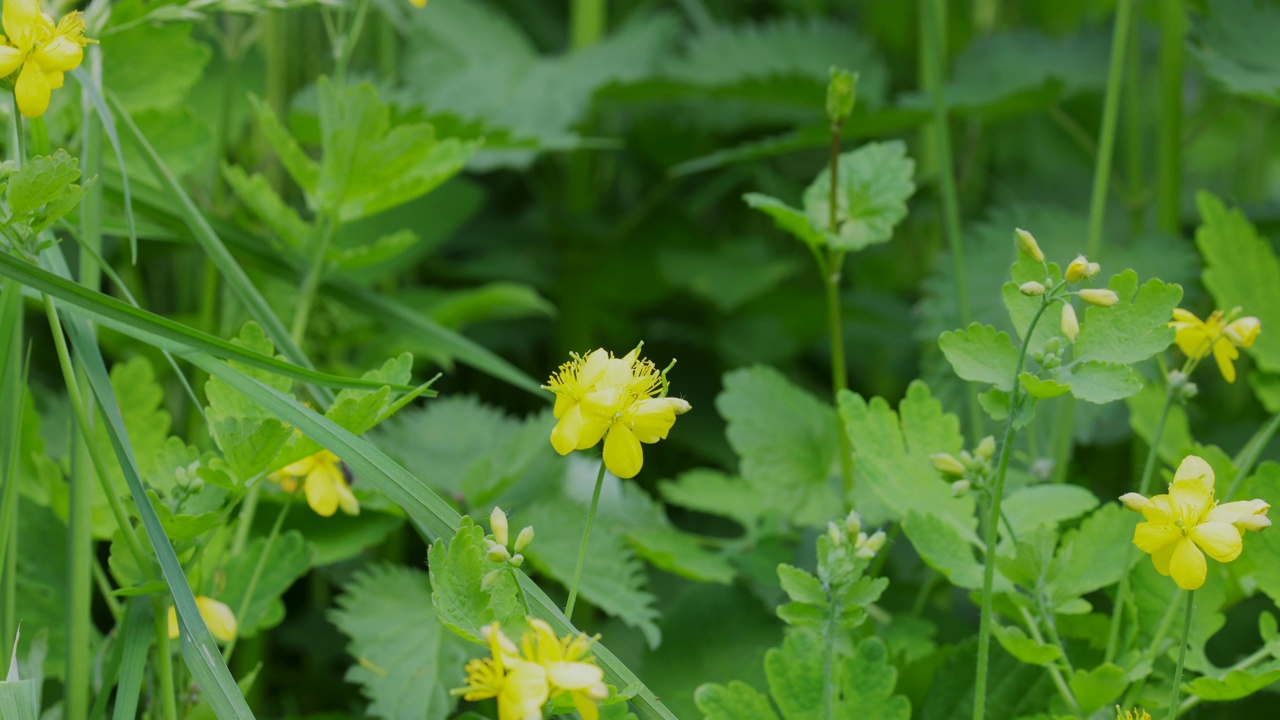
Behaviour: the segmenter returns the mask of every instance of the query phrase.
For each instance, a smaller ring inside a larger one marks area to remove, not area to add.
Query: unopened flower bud
[[[1019,228],[1015,230],[1015,236],[1016,244],[1019,250],[1027,255],[1037,262],[1043,262],[1045,257],[1034,237],[1028,232]]]
[[[1126,508],[1132,511],[1140,512],[1148,503],[1148,499],[1139,493],[1133,492],[1122,495],[1119,499]]]
[[[508,544],[508,520],[506,514],[498,507],[494,507],[490,516],[490,524],[495,540],[498,545],[505,546]]]
[[[490,571],[482,577],[481,584],[481,589],[485,592],[490,592],[498,580],[503,570],[501,568]]]
[[[981,440],[975,450],[976,455],[984,459],[989,460],[993,457],[996,447],[994,436],[988,435]]]
[[[1068,266],[1065,272],[1065,279],[1069,282],[1075,283],[1085,279],[1089,279],[1095,276],[1100,270],[1100,265],[1097,263],[1091,263],[1082,255],[1078,255]]]
[[[499,563],[505,563],[511,559],[510,553],[504,545],[496,545],[488,551],[487,556],[491,561]]]
[[[1035,297],[1043,295],[1045,292],[1045,288],[1042,283],[1035,281],[1029,281],[1019,286],[1020,291],[1023,295]]]
[[[827,90],[826,109],[829,119],[833,123],[841,123],[851,115],[855,103],[858,74],[832,66],[830,70],[830,78]]]
[[[1251,347],[1260,331],[1260,322],[1258,318],[1250,316],[1238,319],[1228,324],[1224,330],[1224,334],[1233,345],[1246,348]]]
[[[951,492],[953,497],[960,497],[969,491],[971,487],[971,482],[968,480],[960,480],[952,483],[951,486]]]
[[[845,529],[850,535],[857,535],[861,529],[861,521],[860,517],[856,511],[851,511],[846,518],[844,523]]]
[[[839,527],[834,521],[829,521],[827,531],[829,538],[833,545],[840,545],[843,543],[844,537],[843,533]]]
[[[686,413],[691,410],[691,404],[681,398],[666,398],[676,415],[681,415]]]
[[[1101,307],[1111,307],[1119,302],[1119,297],[1114,291],[1107,289],[1084,289],[1078,292],[1082,300]]]
[[[520,553],[534,540],[534,530],[532,526],[527,526],[522,529],[517,538],[514,547],[515,552]]]
[[[1061,321],[1061,330],[1064,336],[1074,344],[1079,336],[1080,328],[1076,313],[1073,306],[1069,303],[1063,306]]]
[[[945,474],[956,475],[963,475],[966,469],[956,458],[948,453],[937,453],[930,456],[933,465],[936,469]]]
[[[520,568],[523,564],[524,560],[524,556],[522,554],[516,553],[508,562],[509,565],[514,568]]]

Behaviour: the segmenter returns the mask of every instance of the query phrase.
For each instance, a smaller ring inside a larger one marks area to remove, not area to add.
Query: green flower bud
[[[1102,307],[1111,307],[1119,302],[1118,296],[1114,291],[1107,289],[1085,289],[1078,292],[1081,299],[1092,304]]]
[[[529,525],[522,529],[517,538],[514,547],[515,552],[520,553],[534,540],[534,529]]]
[[[1016,244],[1019,250],[1038,262],[1043,262],[1045,257],[1034,237],[1028,232],[1019,228],[1015,230],[1015,236]]]
[[[506,514],[498,507],[494,507],[490,516],[490,524],[495,540],[498,545],[507,546],[509,537],[508,534],[508,520]]]
[[[975,450],[976,455],[984,459],[989,460],[993,457],[996,447],[994,436],[988,435],[981,440]]]
[[[1035,281],[1029,281],[1020,285],[1019,290],[1023,295],[1035,297],[1043,295],[1046,291],[1045,287],[1042,283]]]
[[[842,123],[851,115],[856,99],[856,89],[858,74],[832,66],[830,70],[830,78],[827,90],[826,105],[826,110],[829,120],[834,124]]]
[[[964,465],[953,456],[947,453],[937,453],[930,456],[933,466],[942,473],[952,475],[963,475],[966,469]]]

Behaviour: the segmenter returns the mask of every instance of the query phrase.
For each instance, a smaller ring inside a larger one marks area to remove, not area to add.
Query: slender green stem
[[[268,534],[245,588],[245,592],[239,605],[235,610],[235,617],[237,621],[245,615],[251,601],[275,542],[292,505],[296,493],[289,493],[286,498]],[[238,635],[229,641],[223,653],[224,661],[229,663],[236,647]]]
[[[100,561],[95,557],[92,566],[93,578],[113,618],[118,622],[122,619],[124,609],[119,599],[114,595],[110,580]]]
[[[311,261],[300,287],[298,299],[291,326],[291,336],[296,344],[301,345],[304,339],[315,295],[320,283],[326,263],[326,258],[331,241],[336,229],[337,220],[325,217],[322,221],[323,227],[317,245],[313,247]]]
[[[337,60],[335,70],[335,82],[341,88],[345,83],[345,78],[353,54],[361,35],[371,0],[359,0],[351,26],[342,34],[341,44],[338,50]]]
[[[1066,646],[1059,635],[1056,628],[1056,622],[1053,611],[1042,588],[1037,594],[1037,601],[1050,638],[1059,648],[1062,653],[1063,663],[1068,673],[1074,675],[1074,669],[1069,659]]]
[[[1130,211],[1131,234],[1136,237],[1145,230],[1145,214],[1143,164],[1142,122],[1143,114],[1141,89],[1141,47],[1138,41],[1138,24],[1131,24],[1126,63],[1124,98],[1126,167],[1127,186],[1124,192]]]
[[[1132,11],[1132,0],[1118,0],[1112,42],[1110,62],[1099,141],[1098,154],[1093,182],[1088,231],[1087,254],[1091,257],[1097,256],[1101,248],[1101,239],[1120,102],[1120,92],[1123,79],[1126,56],[1126,47],[1129,36]]]
[[[823,674],[823,719],[828,720],[834,720],[835,681],[834,666],[836,641],[840,608],[839,597],[834,597],[828,590],[827,595],[831,603],[827,616],[827,626],[825,630],[825,640]]]
[[[1133,543],[1125,543],[1123,566],[1126,570],[1120,580],[1111,619],[1107,646],[1105,656],[1105,662],[1112,662],[1120,650],[1120,639],[1123,614],[1130,595],[1130,579],[1127,571],[1132,561],[1134,547]],[[1145,496],[1149,494],[1157,463],[1162,436],[1175,399],[1173,389],[1166,389],[1165,402],[1155,429],[1148,452],[1138,490],[1139,494]]]
[[[939,187],[942,203],[944,227],[952,263],[952,279],[955,285],[957,314],[962,327],[967,327],[972,320],[965,261],[958,193],[955,180],[955,164],[952,151],[948,113],[943,92],[943,80],[945,76],[945,32],[946,0],[923,0],[922,19],[924,26],[922,56],[931,70],[927,77],[931,81],[933,142],[931,146],[936,154]],[[969,383],[967,401],[970,439],[975,441],[982,435],[983,421],[975,387]]]
[[[1079,713],[1079,705],[1061,671],[1057,666],[1052,664],[1047,667],[1051,678],[1063,699],[1075,713]],[[1038,625],[1031,613],[1025,607],[1018,605],[1019,610],[1032,637],[1036,642],[1044,644],[1044,640],[1039,630]],[[1062,648],[1064,658],[1065,660],[1065,648]]]
[[[526,617],[531,617],[532,615],[526,594],[519,581],[519,576],[514,567],[507,565],[506,568],[515,583],[517,594],[521,601]]]
[[[1235,495],[1243,481],[1249,475],[1261,454],[1280,428],[1280,414],[1276,414],[1252,440],[1238,462],[1236,463],[1238,470],[1222,499],[1223,502],[1231,501]]]
[[[156,679],[159,685],[158,693],[161,699],[161,707],[164,720],[177,720],[177,709],[171,646],[168,623],[168,604],[158,596],[153,596],[152,604],[154,633],[156,642],[155,654],[156,658],[154,663]]]
[[[1179,699],[1182,679],[1194,608],[1194,590],[1188,590],[1186,594],[1186,609],[1183,630],[1177,663],[1173,680],[1172,698],[1169,708],[1168,720],[1175,720],[1179,711]]]
[[[1023,398],[1019,390],[1019,379],[1033,334],[1050,303],[1046,298],[1042,303],[1029,324],[1021,345],[1013,376],[1013,390],[996,472],[993,484],[986,523],[985,534],[983,589],[981,597],[981,611],[973,720],[982,720],[985,716],[990,647],[993,619],[994,576],[995,572],[1000,512],[1005,478],[1015,432],[1015,423]]]
[[[3,562],[3,609],[0,613],[0,650],[6,659],[11,657],[13,639],[17,631],[16,610],[16,565],[18,533],[18,473],[21,454],[20,442],[22,434],[25,382],[19,364],[23,333],[23,308],[21,302],[21,287],[15,280],[6,280],[0,298],[0,337],[9,333],[7,348],[0,348],[0,399],[3,403],[0,412],[10,428],[16,428],[1,439],[4,462],[3,502],[0,508],[0,558]]]
[[[605,472],[605,466],[602,458],[598,472],[588,512],[579,555],[577,561],[564,615],[572,622],[572,614],[576,601],[581,574],[584,566],[588,545],[588,540],[594,521]]]
[[[241,505],[236,530],[231,546],[231,553],[235,555],[242,552],[248,540],[263,485],[261,480],[248,490]]]
[[[573,0],[571,5],[570,20],[570,43],[572,48],[576,50],[588,47],[596,43],[603,35],[606,23],[606,15],[607,11],[605,0]]]
[[[1182,0],[1159,0],[1160,37],[1159,56],[1159,95],[1157,117],[1157,161],[1155,191],[1157,227],[1164,232],[1177,233],[1180,228],[1180,163],[1182,136],[1183,73],[1186,18]]]
[[[839,394],[847,388],[847,366],[845,350],[840,286],[845,256],[844,252],[828,247],[825,263],[819,263],[826,292],[831,348],[832,384],[834,397],[838,399]],[[842,135],[842,122],[832,121],[829,159],[829,203],[828,230],[833,235],[837,234],[839,217],[839,163]],[[844,495],[848,499],[853,490],[854,481],[850,443],[842,421],[839,436],[839,464]]]

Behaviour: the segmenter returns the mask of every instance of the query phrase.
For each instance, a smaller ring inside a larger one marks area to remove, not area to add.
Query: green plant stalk
[[[1175,234],[1180,230],[1180,160],[1182,140],[1182,93],[1186,20],[1182,0],[1159,0],[1158,6],[1160,26],[1158,118],[1157,131],[1157,159],[1155,191],[1157,229]]]
[[[0,297],[0,336],[10,335],[8,349],[0,348],[0,399],[4,400],[0,412],[13,430],[5,434],[2,457],[4,461],[3,505],[0,509],[0,558],[3,562],[3,604],[0,614],[0,650],[6,659],[12,657],[13,643],[17,628],[16,613],[16,564],[18,532],[17,506],[19,499],[17,491],[24,404],[23,400],[24,380],[18,366],[23,333],[23,312],[20,283],[10,280],[4,283]]]
[[[1158,655],[1162,645],[1171,627],[1180,605],[1176,601],[1168,604],[1150,644],[1142,656],[1142,662],[1153,663]],[[1143,677],[1126,692],[1122,707],[1127,707],[1134,704],[1134,699],[1141,696],[1147,677]]]
[[[328,250],[333,236],[336,231],[336,219],[322,218],[323,227],[316,246],[312,250],[313,255],[299,290],[299,294],[290,332],[295,344],[301,345],[304,338],[316,292],[322,278]]]
[[[1051,641],[1058,646],[1062,654],[1063,663],[1069,675],[1074,675],[1075,671],[1069,659],[1066,646],[1059,635],[1056,628],[1056,622],[1053,611],[1042,588],[1037,593],[1037,600]]]
[[[263,485],[261,480],[248,490],[241,505],[235,534],[231,546],[231,553],[234,555],[242,552],[248,540]]]
[[[526,617],[532,617],[528,599],[519,581],[519,577],[516,573],[516,569],[508,564],[506,568],[516,585],[517,593],[521,601]]]
[[[1223,497],[1223,502],[1230,502],[1235,495],[1243,481],[1253,469],[1263,451],[1280,428],[1280,414],[1277,414],[1266,424],[1241,455],[1239,461],[1235,463],[1238,469],[1236,474]]]
[[[1043,301],[1029,324],[1021,345],[1013,376],[1013,390],[996,473],[992,490],[986,526],[983,585],[976,674],[975,697],[973,714],[974,720],[983,720],[985,716],[990,647],[993,618],[993,592],[1000,511],[1003,493],[1003,488],[1015,432],[1015,422],[1023,397],[1019,391],[1019,380],[1032,336],[1050,301]]]
[[[159,595],[152,597],[153,622],[156,646],[155,674],[159,687],[158,691],[161,701],[162,717],[166,720],[177,720],[177,709],[171,646],[168,624],[168,607]]]
[[[1101,248],[1102,233],[1120,103],[1120,92],[1123,79],[1126,54],[1126,45],[1129,37],[1132,12],[1132,0],[1118,0],[1117,4],[1103,114],[1099,137],[1098,153],[1093,182],[1088,228],[1087,255],[1092,258],[1097,256]]]
[[[827,591],[828,599],[831,604],[828,612],[823,662],[823,719],[828,720],[833,720],[835,689],[834,664],[837,622],[840,611],[839,599],[833,596]]]
[[[1075,713],[1079,713],[1079,704],[1059,668],[1051,664],[1046,667],[1049,672],[1052,680],[1063,699]],[[1026,608],[1019,605],[1019,609],[1032,637],[1036,642],[1044,644],[1044,639],[1033,616]],[[1064,657],[1065,659],[1065,648],[1063,648]]]
[[[1179,712],[1179,699],[1189,637],[1194,608],[1194,590],[1188,590],[1186,594],[1186,609],[1182,636],[1178,659],[1173,680],[1172,698],[1169,708],[1168,720],[1175,720]]]
[[[289,493],[286,498],[266,538],[263,549],[256,562],[246,586],[245,593],[239,605],[235,610],[235,617],[238,623],[243,618],[259,582],[267,560],[292,505],[295,493]],[[229,664],[239,638],[238,632],[228,643],[223,653],[224,661]]]
[[[1130,233],[1136,237],[1145,230],[1144,220],[1146,204],[1143,200],[1144,185],[1143,168],[1141,73],[1140,59],[1141,51],[1137,24],[1132,24],[1127,51],[1124,97],[1126,168],[1127,186],[1125,193],[1130,212]]]
[[[342,34],[335,69],[335,82],[340,87],[345,86],[345,80],[352,56],[362,33],[371,0],[359,0],[351,26]]]
[[[92,568],[93,578],[97,587],[113,618],[117,623],[122,619],[124,609],[119,599],[115,596],[109,579],[99,560],[95,556]]]
[[[1126,570],[1121,577],[1112,614],[1104,662],[1113,662],[1119,651],[1121,628],[1124,609],[1130,598],[1130,580],[1128,570],[1131,563],[1135,545],[1126,542],[1122,567]],[[1166,399],[1156,426],[1145,463],[1138,493],[1147,497],[1154,476],[1164,429],[1175,399],[1172,387],[1166,390]]]
[[[222,53],[225,64],[221,97],[221,103],[217,114],[213,131],[213,148],[209,179],[214,209],[222,209],[225,202],[227,188],[221,172],[221,164],[227,154],[229,136],[231,125],[231,112],[236,100],[236,80],[240,71],[240,64],[243,54],[243,45],[242,41],[245,19],[232,14],[228,14],[221,19],[224,24],[221,45]],[[206,266],[212,266],[211,261],[205,258]]]
[[[847,388],[847,366],[844,341],[842,313],[842,301],[840,290],[845,254],[827,245],[826,263],[819,263],[826,292],[831,350],[833,397],[838,398],[840,393]],[[829,206],[828,229],[832,237],[838,233],[839,156],[841,152],[842,122],[832,122],[829,158]],[[839,438],[839,463],[844,496],[847,500],[853,491],[854,481],[850,442],[841,419]]]
[[[571,584],[564,614],[571,622],[581,575],[585,562],[588,545],[588,540],[592,527],[597,508],[605,471],[605,465],[602,456],[589,508],[580,550]]]
[[[571,48],[575,50],[583,49],[596,43],[603,35],[606,23],[606,17],[607,9],[604,0],[573,0],[571,7],[570,22],[570,32]]]
[[[939,188],[943,209],[944,228],[952,261],[952,277],[955,284],[957,313],[962,327],[967,327],[972,320],[964,253],[964,247],[947,108],[945,102],[942,79],[945,75],[945,32],[946,0],[923,0],[922,19],[925,27],[922,57],[932,69],[932,119],[933,141],[931,146],[936,153]],[[983,419],[975,387],[969,383],[967,390],[968,421],[970,440],[975,442],[982,435]]]

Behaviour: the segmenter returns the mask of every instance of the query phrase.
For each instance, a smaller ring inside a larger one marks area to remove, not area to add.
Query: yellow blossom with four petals
[[[215,639],[224,642],[228,642],[234,639],[238,630],[238,625],[235,615],[226,604],[205,596],[195,596],[196,605],[205,624]],[[170,605],[168,612],[168,634],[171,640],[179,637],[180,631],[175,607]]]
[[[1239,357],[1238,347],[1249,348],[1260,332],[1260,321],[1253,316],[1230,319],[1240,311],[1238,307],[1228,316],[1216,309],[1207,319],[1203,321],[1187,310],[1176,308],[1173,312],[1173,320],[1168,324],[1176,330],[1175,341],[1179,348],[1188,358],[1197,361],[1212,353],[1220,371],[1228,382],[1233,383],[1236,377],[1233,361]]]
[[[294,491],[301,480],[310,507],[321,516],[330,517],[340,508],[348,515],[359,515],[359,503],[346,481],[340,459],[327,449],[321,451],[286,466],[271,475],[271,479],[279,483],[288,492]]]
[[[1146,521],[1136,525],[1133,541],[1138,548],[1151,555],[1154,568],[1163,575],[1172,577],[1180,588],[1193,591],[1203,585],[1207,575],[1206,553],[1223,564],[1235,560],[1243,550],[1243,530],[1260,530],[1271,525],[1266,515],[1270,505],[1262,500],[1238,501],[1219,505],[1214,498],[1214,473],[1208,462],[1193,454],[1182,461],[1167,494],[1146,498],[1137,493],[1129,493],[1119,498],[1127,508],[1142,513]]]
[[[41,11],[38,0],[4,0],[0,21],[6,36],[0,38],[0,77],[6,77],[21,69],[13,87],[19,111],[28,119],[42,116],[48,108],[52,90],[60,88],[64,85],[64,74],[78,67],[83,59],[83,47],[92,41],[84,37],[85,24],[81,13],[77,11],[66,15],[55,25],[52,19]]]

